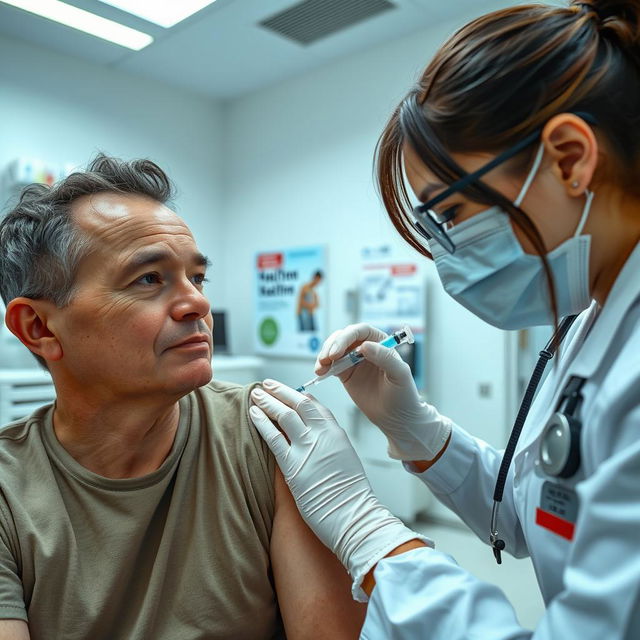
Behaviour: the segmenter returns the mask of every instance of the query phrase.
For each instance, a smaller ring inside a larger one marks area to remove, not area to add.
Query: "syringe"
[[[363,356],[355,350],[353,350],[333,363],[330,368],[326,373],[316,377],[296,389],[299,392],[304,392],[311,386],[319,383],[329,377],[337,375],[365,360]],[[379,342],[383,346],[390,348],[396,348],[401,345],[407,343],[414,344],[414,337],[412,331],[408,326],[406,326]]]

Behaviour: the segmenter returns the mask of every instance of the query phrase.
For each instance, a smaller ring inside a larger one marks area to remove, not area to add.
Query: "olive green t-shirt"
[[[181,399],[179,424],[172,450],[159,469],[138,479],[108,479],[93,473],[78,464],[57,441],[52,424],[51,405],[0,430],[0,618],[26,619],[33,640],[256,640],[280,637],[278,608],[270,574],[269,546],[274,509],[274,459],[248,419],[248,388],[214,381]]]

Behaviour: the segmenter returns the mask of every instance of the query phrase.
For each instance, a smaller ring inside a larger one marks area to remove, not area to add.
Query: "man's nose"
[[[179,321],[200,319],[206,316],[210,311],[210,303],[201,290],[190,281],[186,280],[180,285],[179,291],[173,303],[171,313],[174,320]]]

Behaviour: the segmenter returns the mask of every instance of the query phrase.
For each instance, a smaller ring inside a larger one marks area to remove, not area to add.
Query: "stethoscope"
[[[582,404],[581,390],[586,379],[572,376],[560,395],[555,411],[545,426],[540,440],[539,461],[542,469],[547,475],[562,478],[570,478],[576,473],[580,465],[580,439],[581,423],[577,416]],[[505,542],[499,538],[497,525],[499,509],[503,494],[510,465],[529,410],[548,361],[552,359],[577,316],[573,315],[565,317],[545,348],[539,354],[539,359],[531,376],[517,414],[499,470],[494,491],[489,538],[497,564],[501,564],[501,552],[505,547]]]

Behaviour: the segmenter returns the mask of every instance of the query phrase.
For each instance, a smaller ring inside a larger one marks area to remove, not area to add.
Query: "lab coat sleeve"
[[[454,425],[450,442],[445,452],[435,465],[423,473],[414,473],[427,486],[439,501],[453,511],[475,532],[477,536],[488,544],[493,495],[495,484],[504,451],[495,449],[482,440],[475,438],[458,426]],[[513,491],[513,465],[508,474],[499,514],[499,532],[506,545],[505,551],[516,557],[528,557],[527,546],[514,504]],[[411,472],[410,466],[404,466]]]
[[[513,608],[497,587],[477,579],[456,564],[450,556],[427,547],[384,559],[379,563],[375,571],[376,586],[370,599],[365,623],[360,636],[361,640],[484,640],[528,640],[532,634],[519,625]]]
[[[431,640],[554,640],[569,638],[584,640],[637,640],[640,636],[640,554],[638,550],[638,533],[640,529],[640,437],[599,465],[595,473],[577,486],[580,508],[566,568],[563,575],[564,589],[549,604],[544,616],[534,633],[518,627],[513,610],[504,594],[492,586],[472,577],[445,554],[424,548],[382,560],[375,571],[376,586],[372,594],[361,639],[416,640],[426,638]],[[640,409],[635,409],[628,417],[628,424],[640,430]]]

